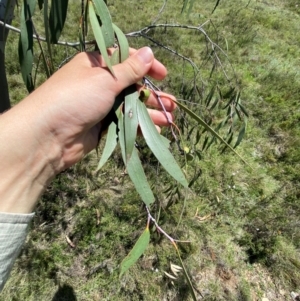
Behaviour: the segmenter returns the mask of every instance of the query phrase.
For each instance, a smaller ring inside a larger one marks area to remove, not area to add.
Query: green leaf
[[[113,46],[115,42],[114,36],[114,32],[111,17],[109,11],[104,1],[102,0],[93,0],[94,5],[96,14],[100,17],[101,23],[101,28],[106,48],[113,47]]]
[[[160,135],[160,137],[162,141],[163,145],[164,144],[166,148],[169,148],[170,146],[171,141],[162,135]]]
[[[118,126],[119,130],[118,135],[121,151],[122,156],[124,164],[126,165],[126,154],[125,139],[124,122],[124,117],[122,112],[120,112],[118,119]]]
[[[234,146],[235,149],[241,142],[245,134],[246,130],[246,125],[245,123],[239,133],[237,140]]]
[[[28,92],[32,92],[34,89],[34,85],[32,77],[33,57],[33,26],[31,18],[32,18],[35,9],[35,5],[36,1],[34,0],[26,0],[22,3],[21,16],[21,31],[19,39],[19,45],[18,49],[19,59],[22,77],[28,91]]]
[[[68,6],[68,0],[52,0],[51,2],[51,6],[49,20],[50,41],[51,43],[56,44],[58,41],[64,26],[67,14]]]
[[[129,46],[128,41],[126,37],[122,31],[114,24],[113,23],[113,28],[118,41],[120,52],[120,62],[122,62],[126,60],[129,56]]]
[[[125,89],[125,95],[124,118],[125,139],[126,155],[126,161],[128,161],[132,153],[134,147],[137,134],[138,123],[137,108],[137,102],[139,102],[139,98],[138,100],[139,95],[137,91],[136,92],[136,87],[135,85],[131,85],[131,86]]]
[[[214,8],[212,11],[212,15],[214,12],[218,6],[220,2],[220,0],[217,0]]]
[[[243,113],[245,114],[245,116],[249,117],[249,115],[245,108],[242,106],[243,105],[239,103],[238,105]]]
[[[102,155],[97,168],[96,171],[100,170],[110,157],[117,145],[117,137],[118,139],[117,132],[117,126],[113,121],[109,126],[105,145],[103,150]]]
[[[130,158],[127,162],[126,167],[127,172],[136,189],[145,205],[148,206],[154,202],[155,198],[148,182],[142,165],[138,155],[138,152],[135,147],[132,152],[132,154]]]
[[[112,54],[110,58],[111,63],[113,66],[120,63],[120,59],[119,55],[120,57],[119,52],[120,54],[119,49],[116,49]]]
[[[179,252],[179,250],[176,244],[174,243],[175,248],[179,259],[181,264],[182,269],[183,267],[183,272],[186,279],[191,292],[192,298],[195,301],[197,301],[197,299],[194,288],[188,273],[183,262]]]
[[[175,103],[189,115],[195,120],[209,132],[213,135],[213,139],[217,138],[220,141],[224,144],[236,155],[247,165],[250,166],[232,147],[215,131],[200,117],[190,110],[185,106],[176,100],[174,100]],[[208,146],[209,147],[214,140],[211,140],[211,144],[210,142]],[[206,143],[208,141],[205,141],[205,145]]]
[[[89,2],[89,15],[92,29],[98,46],[102,56],[108,68],[114,77],[115,77],[114,71],[113,71],[112,67],[106,48],[106,46],[102,31],[99,23],[94,9],[93,4],[90,0]]]
[[[182,171],[178,165],[176,161],[166,146],[151,119],[144,103],[140,101],[137,102],[138,119],[140,127],[146,142],[149,147],[160,163],[171,176],[185,187],[188,187],[188,183]]]
[[[47,49],[49,54],[49,64],[48,62],[49,68],[48,67],[50,74],[53,74],[54,70],[52,54],[50,36],[50,31],[48,15],[48,0],[44,0],[44,18],[45,36],[47,45]]]
[[[44,1],[42,0],[38,0],[39,9],[41,10],[43,7],[43,5]]]
[[[150,235],[149,228],[147,227],[139,238],[138,240],[130,252],[124,259],[121,263],[120,270],[120,277],[135,263],[144,252],[149,244],[150,240]]]

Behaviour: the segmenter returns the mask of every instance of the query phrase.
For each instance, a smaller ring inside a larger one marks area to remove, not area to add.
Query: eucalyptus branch
[[[152,38],[147,34],[151,29],[158,28],[177,28],[193,30],[199,31],[203,34],[210,45],[215,58],[218,63],[221,67],[226,78],[229,80],[228,76],[218,55],[216,50],[220,51],[228,60],[228,57],[224,50],[216,43],[212,40],[203,28],[207,23],[211,21],[209,20],[198,26],[194,26],[178,24],[152,24],[143,28],[140,30],[126,34],[127,37],[143,37],[149,40],[164,49],[180,57],[191,64],[195,70],[199,73],[199,69],[192,60],[188,58],[167,46]]]
[[[164,2],[156,17],[152,22],[151,24],[154,25],[152,24],[156,24],[155,23],[159,18],[161,14],[164,10],[165,7],[167,3],[167,0],[164,0]]]
[[[155,40],[142,32],[141,31],[140,36],[141,36],[149,40],[157,45],[162,48],[168,51],[185,60],[189,62],[198,73],[199,71],[199,70],[195,63],[190,59],[179,53],[173,49]]]
[[[161,228],[158,224],[156,220],[151,214],[148,207],[146,205],[146,208],[148,216],[148,223],[147,223],[149,226],[149,220],[151,220],[154,224],[159,232],[163,234],[165,237],[169,239],[172,244],[173,244],[176,249],[178,249],[176,242],[189,243],[191,242],[189,241],[183,241],[174,239]]]
[[[76,48],[74,49],[79,50],[80,44],[79,42],[74,42],[58,41],[57,44],[60,45]],[[3,27],[19,34],[21,33],[20,29],[19,29],[4,22],[0,20],[0,28],[1,26]],[[33,38],[39,41],[46,42],[46,38],[36,34],[33,34]],[[95,43],[95,41],[88,41],[84,43],[87,44],[94,45]]]

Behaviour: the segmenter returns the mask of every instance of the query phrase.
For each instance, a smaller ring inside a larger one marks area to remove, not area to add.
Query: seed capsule
[[[151,91],[147,89],[144,89],[140,91],[139,99],[143,102],[148,100],[149,96],[150,98]]]

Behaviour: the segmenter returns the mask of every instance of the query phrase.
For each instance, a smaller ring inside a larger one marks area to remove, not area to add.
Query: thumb
[[[124,88],[125,88],[137,82],[143,78],[149,71],[154,61],[154,56],[152,50],[148,47],[144,47],[135,52],[135,53],[122,63],[117,65],[113,67],[117,81],[117,86],[120,93]]]

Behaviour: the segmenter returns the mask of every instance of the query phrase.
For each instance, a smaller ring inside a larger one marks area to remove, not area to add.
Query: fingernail
[[[153,58],[153,53],[151,49],[152,48],[146,47],[144,47],[139,50],[138,49],[137,55],[141,60],[144,64],[150,64],[148,63],[152,62]]]

